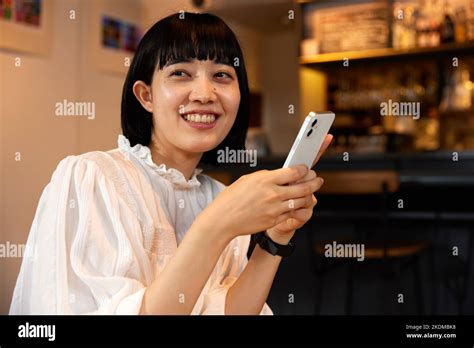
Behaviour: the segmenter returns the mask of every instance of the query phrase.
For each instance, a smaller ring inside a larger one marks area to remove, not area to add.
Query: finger
[[[300,198],[310,195],[317,191],[323,185],[324,181],[321,177],[317,177],[312,180],[303,183],[295,184],[287,186],[281,186],[277,189],[281,199],[287,201],[285,200]]]
[[[313,213],[313,210],[309,208],[302,208],[292,212],[292,216],[291,217],[301,222],[307,222],[311,217]]]
[[[291,212],[284,213],[278,216],[275,222],[275,226],[283,222],[292,217],[292,212],[290,211]]]
[[[317,198],[313,195],[312,196],[312,200],[311,209],[312,209],[316,206],[317,202]]]
[[[316,158],[311,167],[312,168],[314,167],[319,160],[322,155],[326,150],[332,141],[333,137],[333,135],[331,134],[327,134],[320,149]]]
[[[278,185],[284,185],[290,183],[295,182],[305,177],[309,169],[306,165],[302,164],[286,168],[282,168],[274,170],[269,171],[268,178],[274,183]]]
[[[280,214],[290,211],[295,210],[302,208],[306,208],[310,207],[313,203],[313,194],[302,198],[292,199],[285,201],[281,202],[281,212]]]
[[[302,223],[306,223],[311,217],[314,211],[310,208],[302,208],[297,210],[285,213],[280,215],[276,220],[275,225],[277,225],[289,219],[294,223],[295,223],[299,226],[293,228],[297,228],[301,227]]]
[[[297,184],[302,182],[306,182],[312,180],[318,176],[314,170],[309,170],[305,177],[301,179],[294,183]]]

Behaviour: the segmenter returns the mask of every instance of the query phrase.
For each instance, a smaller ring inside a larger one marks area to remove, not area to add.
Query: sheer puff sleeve
[[[121,185],[113,168],[105,168],[93,159],[93,155],[68,156],[61,161],[54,173],[51,180],[42,193],[28,239],[26,250],[30,252],[24,258],[16,285],[9,314],[138,314],[146,287],[143,280],[148,261],[146,253],[143,248],[140,224],[136,214],[120,193]],[[103,153],[94,155],[101,158],[108,155]]]

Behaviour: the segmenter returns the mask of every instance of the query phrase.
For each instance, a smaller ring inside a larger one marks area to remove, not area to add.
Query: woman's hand
[[[292,211],[289,218],[275,226],[267,230],[267,233],[270,238],[277,243],[284,245],[288,244],[295,232],[295,230],[300,228],[312,217],[313,209],[317,202],[317,198],[312,194],[307,197],[307,204],[300,208]],[[312,166],[314,166],[330,144],[333,138],[329,133],[326,137],[315,161]],[[297,183],[304,182],[312,180],[316,177],[316,173],[311,169],[304,178]]]
[[[283,168],[275,170],[262,170],[241,177],[220,193],[212,203],[199,215],[198,219],[207,225],[209,229],[224,232],[223,238],[232,239],[239,235],[251,234],[278,227],[277,231],[284,234],[290,227],[303,225],[311,216],[308,210],[312,212],[315,202],[313,194],[321,187],[323,180],[317,177],[315,172],[309,170],[305,165],[299,165],[288,168]],[[316,161],[328,146],[333,136],[329,136],[324,142]],[[288,221],[295,218],[297,222]]]
[[[289,186],[287,184],[296,182],[306,177],[308,169],[304,164],[292,167],[273,170],[263,170],[241,177],[218,195],[214,201],[200,214],[199,218],[207,222],[209,228],[225,231],[226,237],[231,239],[239,235],[251,234],[268,229],[282,222],[291,217],[291,211],[308,205],[308,196],[320,188],[322,181],[318,178]]]
[[[312,194],[305,197],[306,204],[301,207],[290,212],[290,217],[267,230],[267,235],[278,244],[287,245],[297,229],[301,228],[311,218],[313,213],[313,209],[317,202],[317,198]],[[304,182],[312,180],[317,177],[316,172],[310,169],[304,179],[300,180],[300,182]],[[321,177],[321,185],[325,182]],[[290,200],[289,204],[291,204]]]

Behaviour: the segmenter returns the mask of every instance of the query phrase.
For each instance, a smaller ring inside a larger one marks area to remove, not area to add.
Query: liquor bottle
[[[415,24],[416,16],[415,7],[408,5],[405,9],[405,15],[403,23],[404,23],[404,29],[401,46],[403,48],[410,48],[416,46],[416,29]]]
[[[467,23],[466,9],[463,7],[458,7],[456,11],[455,32],[455,41],[459,43],[464,43],[467,39],[467,32],[466,21]]]
[[[441,42],[443,43],[447,43],[454,42],[455,36],[455,26],[452,14],[451,9],[447,3],[445,3],[444,16],[443,23],[442,21],[440,33],[441,35]]]
[[[403,27],[402,21],[398,14],[402,13],[403,15],[403,9],[400,7],[396,6],[394,9],[393,13],[392,24],[392,47],[396,49],[400,48],[402,39]]]
[[[416,27],[417,47],[424,47],[428,46],[429,40],[429,34],[428,30],[429,22],[429,17],[427,12],[428,8],[428,4],[427,0],[421,2],[419,11],[417,12],[416,21]]]
[[[468,19],[466,24],[467,34],[467,40],[472,41],[474,41],[474,0],[470,0],[470,11],[468,11],[469,15],[468,14]]]
[[[443,19],[443,8],[440,0],[431,0],[430,4],[428,8],[429,24],[429,46],[434,47],[439,45],[441,41],[441,27]]]
[[[429,26],[428,33],[429,31],[428,38],[428,46],[433,47],[435,47],[439,45],[441,41],[440,25],[439,21],[435,18],[431,18],[429,22]]]

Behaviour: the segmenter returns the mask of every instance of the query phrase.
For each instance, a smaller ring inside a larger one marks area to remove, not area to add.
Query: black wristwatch
[[[272,255],[276,255],[284,257],[290,256],[293,252],[295,244],[294,237],[291,239],[287,245],[282,245],[275,242],[269,237],[266,235],[265,231],[263,231],[252,235],[252,240],[256,242],[262,249],[268,252]]]

